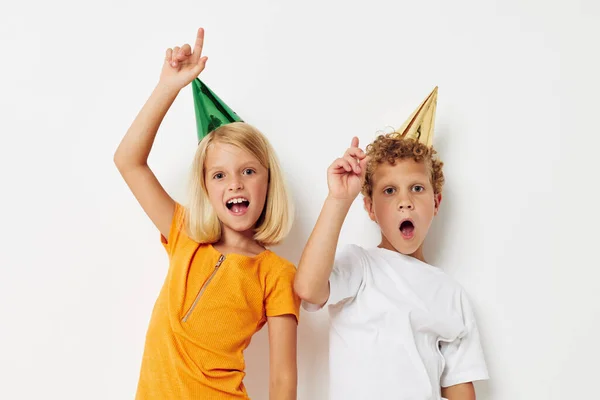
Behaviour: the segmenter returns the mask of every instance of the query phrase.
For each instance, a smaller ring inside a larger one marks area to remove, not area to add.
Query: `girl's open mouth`
[[[226,202],[226,206],[230,212],[234,215],[239,216],[244,215],[247,211],[250,203],[246,198],[242,197],[238,197],[230,199]]]

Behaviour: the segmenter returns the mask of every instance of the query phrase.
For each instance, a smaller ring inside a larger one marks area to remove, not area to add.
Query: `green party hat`
[[[242,122],[244,121],[197,77],[192,83],[192,88],[194,100],[198,141],[200,141],[212,131],[221,126],[227,124],[234,122]]]

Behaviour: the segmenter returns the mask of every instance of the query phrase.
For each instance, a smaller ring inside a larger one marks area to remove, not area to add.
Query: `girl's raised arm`
[[[201,73],[205,66],[208,57],[201,57],[204,38],[204,31],[201,27],[198,31],[193,53],[191,47],[187,44],[180,48],[167,49],[159,82],[149,98],[126,133],[114,155],[114,161],[123,178],[146,213],[164,237],[168,237],[175,206],[175,202],[164,189],[148,165],[147,161],[159,127],[164,117],[181,89],[187,85]]]

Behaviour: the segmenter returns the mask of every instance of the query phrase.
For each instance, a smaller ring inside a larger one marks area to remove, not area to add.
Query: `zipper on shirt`
[[[213,278],[221,265],[225,259],[225,255],[220,255],[220,256],[215,266],[213,271],[201,288],[196,297],[190,308],[185,315],[182,320],[182,322],[186,322],[196,306],[200,298],[206,289],[206,288]]]

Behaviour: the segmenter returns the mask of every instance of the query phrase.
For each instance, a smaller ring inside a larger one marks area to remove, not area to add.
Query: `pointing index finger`
[[[197,61],[200,57],[202,52],[204,39],[204,30],[203,28],[199,28],[198,30],[193,53],[194,59]]]

